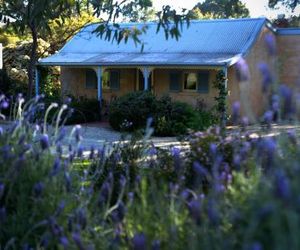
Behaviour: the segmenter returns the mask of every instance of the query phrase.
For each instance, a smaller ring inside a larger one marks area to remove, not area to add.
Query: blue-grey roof
[[[143,53],[141,50],[141,45],[135,45],[133,40],[128,40],[127,44],[123,40],[120,44],[102,39],[93,32],[98,24],[88,25],[79,32],[56,54],[47,58],[42,59],[38,62],[42,65],[118,65],[122,66],[129,65],[163,65],[168,66],[173,65],[220,66],[231,65],[236,62],[238,57],[244,56],[252,46],[266,22],[266,18],[248,18],[246,19],[228,19],[208,20],[192,21],[188,29],[186,24],[183,26],[182,35],[178,41],[170,38],[166,41],[163,29],[156,33],[157,23],[135,24],[120,24],[124,27],[141,28],[143,24],[148,26],[146,34],[142,34],[140,38],[144,45]]]

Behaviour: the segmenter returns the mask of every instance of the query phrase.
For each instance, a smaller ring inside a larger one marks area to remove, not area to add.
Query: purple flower
[[[141,181],[141,176],[139,175],[137,175],[135,179],[136,184],[139,185]]]
[[[288,199],[290,196],[290,185],[289,181],[287,177],[282,170],[277,170],[275,174],[275,192],[276,196],[282,199]]]
[[[86,228],[87,222],[86,212],[85,209],[81,208],[81,210],[80,208],[77,214],[77,218],[78,222],[81,227],[82,231],[83,230]]]
[[[68,249],[69,243],[68,239],[64,236],[60,237],[59,241],[61,245],[62,245],[64,249]]]
[[[49,138],[47,134],[43,134],[40,139],[40,145],[43,151],[44,150],[46,149],[49,148]]]
[[[250,79],[250,73],[248,65],[244,58],[240,58],[238,62],[237,62],[235,66],[236,72],[236,76],[238,80],[238,81],[242,82],[251,80]]]
[[[64,104],[68,105],[72,102],[72,98],[68,97],[67,96],[64,100]]]
[[[255,242],[251,245],[250,250],[263,250],[263,249],[262,245],[258,242]]]
[[[105,182],[104,182],[102,186],[100,191],[99,204],[100,206],[108,200],[111,187],[108,181],[107,181]]]
[[[2,101],[0,105],[0,109],[6,109],[10,106],[9,105],[8,101],[4,100],[5,101]]]
[[[77,151],[77,157],[81,158],[83,156],[83,152],[84,150],[82,146],[79,146],[78,150]]]
[[[180,171],[181,167],[181,161],[180,154],[181,152],[179,148],[175,147],[174,146],[171,150],[171,155],[173,156],[174,160],[174,168],[177,173]]]
[[[241,124],[243,127],[247,127],[249,124],[249,119],[247,117],[243,117],[241,123]]]
[[[3,222],[5,221],[6,217],[6,208],[4,207],[0,207],[0,222],[4,223]]]
[[[54,176],[58,174],[61,168],[61,163],[59,158],[56,158],[53,165],[50,175],[50,176]]]
[[[212,156],[215,156],[217,153],[217,145],[215,143],[211,143],[210,146],[210,152]]]
[[[85,248],[82,242],[81,238],[80,233],[77,232],[72,234],[72,238],[79,250],[85,250]]]
[[[56,140],[56,142],[59,142],[63,140],[66,135],[66,128],[64,127],[62,127],[59,132],[58,136]]]
[[[66,171],[64,175],[66,187],[67,192],[70,192],[71,190],[71,178],[69,173],[67,172]]]
[[[62,213],[65,207],[65,202],[63,199],[59,204],[56,210],[55,215],[58,216]]]
[[[276,42],[275,37],[273,34],[269,33],[265,35],[265,43],[268,50],[269,55],[272,56],[276,55],[277,50],[276,46]]]
[[[42,182],[39,182],[35,184],[33,188],[33,190],[35,198],[39,198],[42,194],[43,190],[44,190],[45,186]]]
[[[24,244],[23,243],[22,250],[33,250],[33,249],[28,243],[24,243],[26,244]]]
[[[188,189],[184,189],[180,194],[181,198],[185,201],[187,201],[191,199],[192,198],[192,194],[191,193]]]
[[[238,120],[240,115],[240,102],[237,101],[233,103],[232,108],[232,119],[234,123],[237,123]]]
[[[274,120],[275,122],[277,120],[277,116],[280,109],[280,97],[277,95],[273,95],[272,98],[272,108],[271,106],[273,113],[274,111]]]
[[[119,202],[117,209],[115,209],[112,213],[112,219],[115,223],[119,223],[124,219],[126,211],[126,208],[123,202],[121,202],[123,201]]]
[[[145,250],[146,248],[146,237],[144,233],[137,233],[139,234],[135,234],[132,240],[133,248],[133,250]]]
[[[200,224],[201,222],[201,204],[199,200],[192,200],[192,201],[188,203],[188,208],[191,216],[197,224]]]
[[[263,118],[265,123],[267,123],[269,125],[272,123],[274,114],[273,111],[269,111],[271,110],[267,111],[266,111]]]
[[[41,247],[42,247],[46,249],[48,248],[50,242],[49,237],[49,235],[44,235],[43,237],[42,235],[41,244],[40,242]]]
[[[267,204],[265,205],[258,210],[258,216],[260,220],[262,220],[266,218],[273,213],[274,209],[274,206],[270,204]]]
[[[199,163],[198,162],[194,162],[193,167],[194,172],[198,175],[202,177],[210,176],[209,175],[209,174],[207,170]]]
[[[130,203],[132,203],[134,198],[134,193],[133,192],[129,192],[128,195],[128,199]]]
[[[270,71],[269,66],[265,63],[259,63],[258,66],[258,68],[262,76],[262,91],[265,92],[267,91],[269,87],[273,82],[273,77]]]
[[[160,241],[158,240],[154,240],[152,243],[152,250],[160,250]]]
[[[92,145],[90,149],[90,153],[89,158],[91,160],[93,160],[95,156],[95,147]]]
[[[171,155],[174,157],[179,157],[180,155],[180,149],[177,147],[172,147],[171,150]]]
[[[5,188],[5,187],[4,183],[0,182],[0,200],[1,200],[4,194]]]
[[[121,175],[120,178],[120,184],[121,188],[124,188],[126,184],[126,177],[123,175]]]
[[[276,150],[277,145],[275,139],[270,137],[269,138],[265,138],[264,140],[264,144],[263,142],[265,153],[266,151],[269,156],[270,156],[274,154]]]
[[[212,225],[217,225],[219,222],[219,215],[217,211],[216,204],[217,203],[213,200],[211,198],[208,202],[208,217]]]
[[[157,153],[157,148],[156,150],[155,146],[152,146],[149,150],[148,152],[150,156],[155,156]]]

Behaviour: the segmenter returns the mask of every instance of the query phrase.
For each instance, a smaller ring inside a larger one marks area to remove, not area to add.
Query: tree
[[[292,10],[294,10],[297,6],[298,5],[300,4],[300,0],[269,0],[269,4],[268,4],[270,8],[275,8],[279,6],[277,5],[282,5],[287,7],[291,9]]]
[[[202,3],[197,3],[193,9],[194,13],[196,12],[197,14],[197,7],[201,13],[200,17],[202,16],[212,18],[232,18],[245,17],[249,17],[249,11],[243,3],[239,0],[206,0]],[[198,11],[198,15],[199,17],[199,13]],[[193,17],[197,17],[197,15]]]
[[[125,7],[124,10],[123,14],[124,16],[124,21],[135,22],[140,22],[153,21],[155,18],[155,9],[154,11],[152,0],[141,0],[143,1],[142,5],[137,5],[132,2]]]
[[[84,8],[87,10],[92,10],[94,16],[100,19],[100,23],[94,32],[96,32],[103,38],[107,40],[117,41],[119,44],[123,39],[126,43],[130,37],[137,43],[141,43],[139,36],[147,30],[146,26],[141,29],[135,29],[123,28],[116,23],[120,18],[132,15],[131,10],[142,12],[148,9],[152,2],[151,0],[123,0],[119,1],[109,0],[9,0],[0,0],[0,20],[9,23],[8,16],[15,21],[11,24],[19,34],[29,33],[32,41],[29,66],[28,67],[28,98],[30,98],[33,92],[34,68],[37,61],[37,42],[39,37],[43,34],[47,32],[51,34],[51,29],[49,26],[51,20],[58,19],[60,23],[64,23],[65,19],[76,12],[79,13]],[[167,38],[170,37],[178,39],[180,35],[180,28],[185,20],[189,21],[189,17],[184,11],[179,14],[169,6],[165,6],[162,11],[157,12],[158,24],[157,32],[163,27]],[[106,20],[102,20],[102,16],[107,16]]]
[[[74,8],[73,8],[76,4],[75,0],[12,0],[8,1],[2,0],[0,2],[0,11],[1,15],[0,18],[8,23],[9,23],[9,19],[4,20],[4,16],[12,18],[14,20],[11,24],[16,31],[20,34],[29,33],[32,39],[32,44],[31,48],[30,59],[28,69],[28,90],[27,94],[30,99],[33,89],[34,74],[34,70],[35,64],[37,60],[37,55],[38,39],[40,35],[43,31],[49,31],[49,21],[55,19],[59,17],[63,18],[68,16]]]
[[[287,18],[285,16],[279,17],[276,19],[272,20],[272,22],[275,27],[282,28],[300,27],[300,16],[292,15]]]

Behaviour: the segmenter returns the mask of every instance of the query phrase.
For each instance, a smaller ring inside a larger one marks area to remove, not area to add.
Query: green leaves
[[[200,3],[200,1],[193,9],[194,13],[190,13],[193,15],[193,19],[199,19],[204,17],[217,18],[232,18],[245,17],[249,17],[249,11],[246,7],[244,3],[243,3],[239,0],[205,0],[205,1]],[[197,11],[196,10],[200,10],[200,14],[195,12]]]
[[[300,3],[300,1],[298,0],[269,0],[269,3],[268,4],[270,8],[274,8],[279,6],[277,5],[283,5],[291,9],[292,10],[294,10]]]

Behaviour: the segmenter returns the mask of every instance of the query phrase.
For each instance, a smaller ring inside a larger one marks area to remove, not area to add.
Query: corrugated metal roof
[[[139,37],[144,44],[144,49],[141,53],[141,45],[135,45],[134,41],[130,40],[126,43],[122,41],[120,44],[102,39],[93,32],[97,26],[97,24],[87,26],[74,36],[57,54],[38,61],[42,65],[154,65],[216,65],[230,65],[236,61],[236,57],[244,55],[254,43],[266,21],[265,17],[252,19],[228,19],[210,20],[192,21],[188,29],[186,25],[183,26],[182,35],[178,41],[170,38],[166,41],[163,29],[156,33],[157,23],[137,24],[121,24],[122,27],[137,28],[141,28],[143,24],[148,26],[147,33]]]

